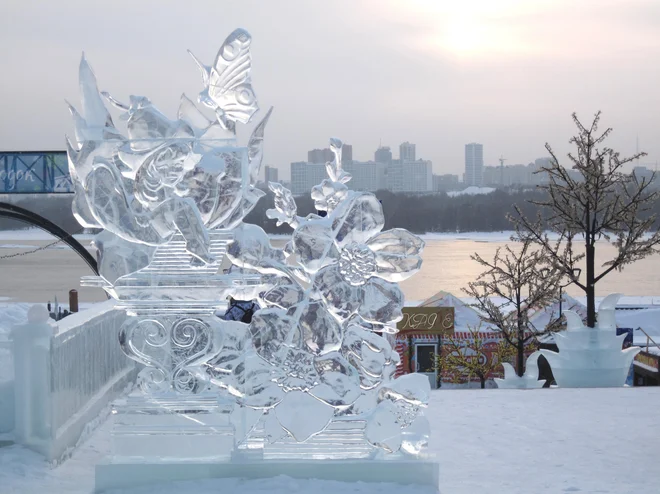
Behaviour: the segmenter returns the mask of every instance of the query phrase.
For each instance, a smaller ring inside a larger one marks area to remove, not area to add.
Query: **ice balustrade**
[[[123,310],[115,310],[115,302],[110,300],[85,311],[71,315],[57,324],[51,321],[45,308],[37,305],[30,309],[28,323],[16,326],[12,331],[15,383],[14,435],[16,441],[37,450],[51,460],[59,460],[76,444],[86,426],[128,386],[135,381],[138,366],[123,353],[117,342],[120,330],[126,316]]]
[[[372,457],[396,453],[418,456],[426,445],[430,429],[422,412],[431,391],[426,376],[411,375],[393,378],[399,356],[380,334],[396,332],[395,323],[402,317],[403,295],[397,284],[420,270],[423,240],[403,229],[384,230],[383,207],[373,194],[349,190],[350,174],[343,170],[340,139],[329,141],[335,158],[326,165],[328,177],[310,191],[317,210],[328,214],[299,217],[292,193],[278,182],[268,184],[276,205],[267,215],[293,229],[284,249],[273,248],[265,231],[242,220],[265,193],[255,187],[262,162],[264,133],[272,108],[254,128],[246,146],[237,144],[236,124],[248,124],[259,109],[250,76],[252,38],[240,28],[227,37],[210,67],[197,60],[204,87],[198,98],[201,108],[183,94],[175,119],[165,116],[145,97],[131,95],[127,103],[98,90],[96,78],[84,57],[80,64],[81,111],[70,106],[76,133],[67,143],[70,169],[75,190],[74,215],[83,226],[104,229],[94,241],[100,252],[100,277],[87,277],[83,284],[103,287],[128,314],[117,343],[129,357],[145,366],[139,376],[140,391],[115,406],[115,456],[161,459],[166,458],[295,458],[301,455],[330,458]],[[219,319],[229,296],[242,300],[256,299],[261,307],[249,324]],[[227,273],[221,269],[226,258],[236,268]],[[110,115],[112,106],[121,114],[119,120]]]

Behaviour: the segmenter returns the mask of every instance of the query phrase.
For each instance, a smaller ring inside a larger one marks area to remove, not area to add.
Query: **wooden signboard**
[[[660,356],[649,353],[643,351],[638,353],[634,360],[645,365],[650,368],[655,370],[655,372],[660,372]]]
[[[403,319],[397,323],[397,327],[401,333],[410,332],[419,333],[434,334],[438,335],[443,334],[453,334],[454,330],[454,307],[404,307],[402,311],[403,313]]]

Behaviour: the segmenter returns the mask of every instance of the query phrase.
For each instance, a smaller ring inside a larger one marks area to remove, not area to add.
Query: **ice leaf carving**
[[[258,178],[263,156],[263,144],[265,127],[271,115],[273,108],[271,107],[261,121],[255,128],[249,140],[248,145],[249,173],[251,183],[257,183]]]
[[[341,140],[337,138],[330,138],[330,146],[332,151],[335,156],[334,160],[326,163],[326,170],[330,179],[334,182],[346,183],[351,179],[351,175],[342,169],[342,148],[343,144]]]
[[[96,78],[83,53],[80,64],[79,71],[79,79],[85,127],[85,137],[88,139],[97,139],[99,140],[103,138],[103,129],[114,127],[111,117],[105,106],[98,90]]]
[[[268,218],[277,220],[276,226],[280,226],[285,223],[291,224],[293,227],[295,220],[297,211],[297,207],[291,191],[280,184],[276,182],[269,182],[268,187],[274,194],[274,199],[275,209],[271,209],[267,210],[266,214]]]

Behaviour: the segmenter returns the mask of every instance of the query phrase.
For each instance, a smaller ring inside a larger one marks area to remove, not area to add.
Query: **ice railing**
[[[14,434],[15,440],[43,454],[50,460],[58,460],[71,448],[75,446],[85,428],[124,388],[135,380],[137,370],[135,362],[127,358],[117,343],[119,332],[126,316],[124,311],[116,310],[114,301],[106,301],[87,310],[70,316],[55,326],[49,319],[46,309],[37,305],[30,310],[28,323],[13,328],[14,388],[15,401],[14,416],[15,427]]]

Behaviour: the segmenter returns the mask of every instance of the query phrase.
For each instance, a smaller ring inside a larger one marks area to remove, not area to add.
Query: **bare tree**
[[[624,266],[657,252],[660,244],[660,231],[651,232],[656,217],[649,212],[660,196],[658,192],[649,189],[654,174],[649,181],[623,172],[623,166],[644,155],[640,153],[622,159],[618,153],[603,144],[613,129],[609,128],[602,133],[597,130],[600,117],[599,111],[589,126],[583,125],[576,115],[572,116],[579,133],[568,141],[575,146],[577,152],[567,154],[573,168],[577,173],[577,177],[560,164],[550,145],[545,145],[552,159],[549,165],[541,168],[538,173],[546,173],[550,183],[539,187],[547,192],[547,200],[531,202],[544,208],[547,213],[546,217],[533,221],[527,218],[516,208],[517,216],[514,220],[518,234],[521,238],[529,240],[540,246],[556,267],[575,284],[585,292],[587,300],[587,326],[594,327],[596,319],[595,298],[595,284],[614,270],[622,270]],[[602,265],[602,272],[596,273],[595,261],[597,242],[600,238],[606,240],[617,248],[617,254]],[[585,254],[574,254],[573,245],[575,237],[584,239]],[[576,276],[576,266],[583,261],[586,268],[586,279],[583,284]],[[547,231],[558,234],[558,240],[550,241]]]
[[[488,351],[485,340],[479,334],[479,328],[474,328],[470,326],[469,331],[471,335],[467,341],[455,339],[453,335],[443,336],[441,354],[436,356],[436,364],[439,370],[459,373],[467,376],[469,381],[473,375],[480,379],[481,390],[485,388],[486,381],[502,362],[509,361],[513,356],[514,352],[511,346],[502,341],[499,342],[495,351]]]
[[[516,371],[519,376],[524,375],[524,359],[525,347],[539,336],[558,329],[555,321],[545,328],[536,328],[530,321],[530,315],[555,300],[562,273],[552,264],[551,259],[543,250],[537,248],[531,238],[527,237],[518,242],[520,249],[514,249],[508,244],[503,248],[498,248],[492,261],[487,261],[475,253],[470,257],[487,269],[480,274],[476,281],[471,283],[462,291],[476,300],[472,305],[479,311],[481,320],[499,332],[504,342],[516,351]]]

